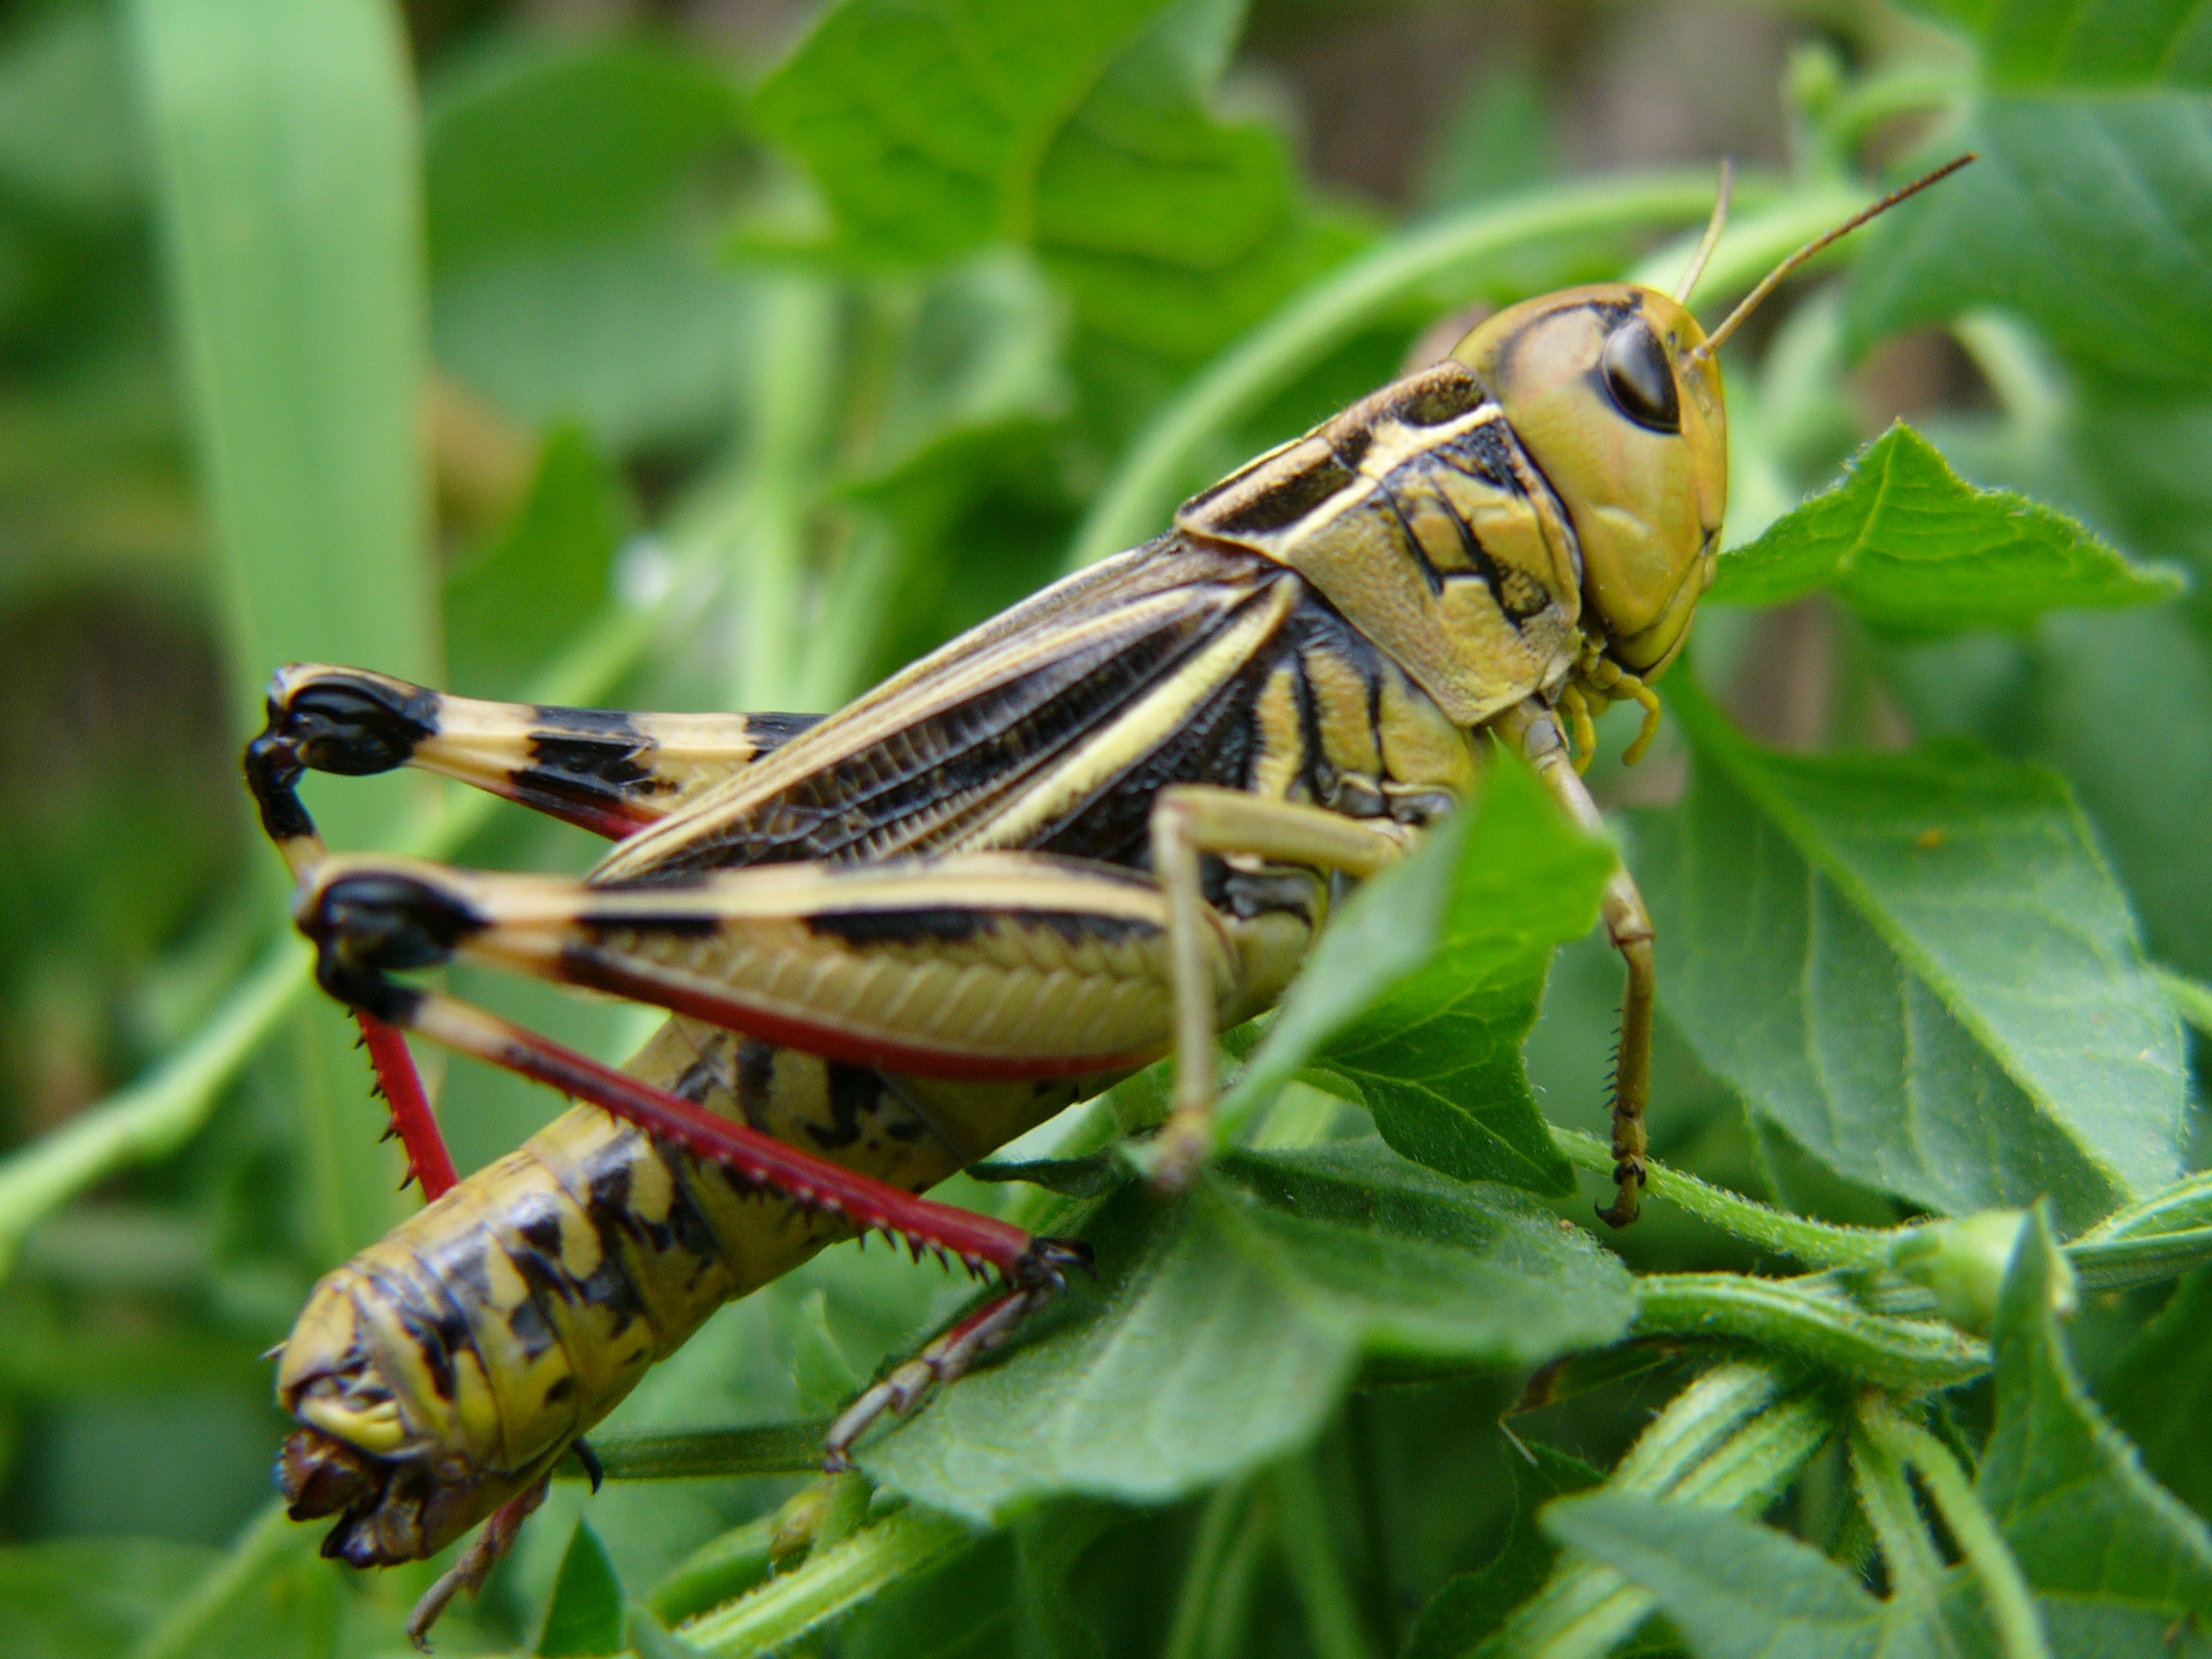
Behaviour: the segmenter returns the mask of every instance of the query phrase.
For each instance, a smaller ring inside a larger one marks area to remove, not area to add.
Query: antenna
[[[1879,200],[1837,227],[1813,239],[1784,259],[1744,298],[1705,341],[1687,353],[1694,360],[1708,358],[1791,272],[1830,245],[1870,220],[1977,159],[1973,153],[1964,154]]]
[[[1709,222],[1689,267],[1680,280],[1673,296],[1677,302],[1686,306],[1717,246],[1726,222],[1732,193],[1733,170],[1731,158],[1724,156],[1720,159],[1718,192]]]

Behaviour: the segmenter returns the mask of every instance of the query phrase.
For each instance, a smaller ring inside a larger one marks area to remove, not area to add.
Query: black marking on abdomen
[[[828,1065],[828,1096],[832,1121],[828,1125],[806,1123],[807,1134],[824,1152],[849,1147],[862,1137],[861,1117],[880,1111],[886,1085],[873,1069],[833,1061]]]
[[[988,926],[989,917],[973,908],[947,907],[816,913],[804,919],[809,932],[861,948],[886,944],[915,946],[962,944],[973,939]]]
[[[773,1114],[776,1062],[779,1049],[772,1044],[746,1036],[739,1041],[734,1063],[734,1094],[741,1113],[750,1127],[769,1133]],[[727,1170],[741,1188],[747,1184]]]

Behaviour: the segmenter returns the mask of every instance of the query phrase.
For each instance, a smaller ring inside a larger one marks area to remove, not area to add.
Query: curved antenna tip
[[[1719,161],[1719,180],[1714,207],[1707,226],[1690,264],[1677,285],[1673,295],[1676,301],[1686,306],[1716,248],[1726,224],[1732,195],[1733,174],[1732,159],[1724,155]]]
[[[1769,272],[1705,340],[1687,354],[1694,360],[1708,358],[1791,272],[1839,239],[1894,206],[1978,159],[1977,154],[1968,151],[1873,203],[1840,224],[1803,245]]]

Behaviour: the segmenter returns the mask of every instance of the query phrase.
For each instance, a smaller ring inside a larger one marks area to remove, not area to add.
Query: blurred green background
[[[19,0],[0,18],[0,1145],[48,1149],[0,1172],[12,1270],[0,1286],[0,1541],[135,1540],[0,1564],[10,1596],[96,1570],[79,1650],[103,1651],[180,1593],[266,1503],[278,1422],[264,1363],[314,1278],[406,1208],[344,1020],[303,997],[276,936],[282,872],[252,826],[234,763],[270,669],[292,659],[358,662],[471,694],[661,708],[824,709],[1061,572],[1071,553],[1150,535],[1177,494],[1396,373],[1440,318],[1604,275],[1695,223],[1717,156],[1815,201],[1931,143],[1975,72],[1969,52],[1925,20],[1869,0],[1759,5],[1304,0],[1046,5],[1033,61],[972,60],[941,18],[994,7],[846,7],[824,23],[800,0]],[[2184,605],[1923,646],[1875,640],[1825,601],[1706,621],[1700,670],[1753,734],[1796,749],[1960,730],[2070,774],[2168,964],[2212,974],[2212,638],[2201,595]],[[1739,348],[1736,541],[1906,413],[1965,470],[2068,503],[2137,554],[2202,562],[2207,421],[2195,368],[2157,355],[2155,316],[2080,317],[2084,347],[1985,315],[1847,354],[1832,288],[1765,314]],[[625,1424],[766,1422],[818,1410],[958,1295],[936,1277],[840,1251],[720,1320],[625,1409]],[[1628,205],[1439,268],[1369,306],[1224,427],[1131,486],[1131,446],[1203,368],[1352,256],[1555,180],[1632,170]],[[1470,1386],[1358,1399],[1331,1445],[1400,1493],[1382,1572],[1392,1630],[1495,1536],[1503,1502],[1468,1503],[1493,1450],[1454,1430],[1498,1406]],[[578,869],[593,853],[584,835],[395,779],[310,784],[310,804],[338,846],[405,846],[489,866]],[[613,1489],[592,1510],[625,1581],[645,1585],[705,1537],[771,1504],[791,1483],[722,1481]],[[1565,958],[1529,1061],[1561,1121],[1596,1124],[1616,971],[1595,946]],[[268,1651],[379,1650],[421,1576],[351,1581],[302,1565],[274,1605]],[[1662,1050],[1671,1156],[1764,1191],[1743,1117],[1671,1036]],[[1200,1521],[1187,1504],[1100,1556],[1089,1602],[1128,1652],[1161,1637],[1159,1575]],[[505,1079],[455,1068],[441,1105],[464,1170],[516,1144],[559,1104]],[[568,1534],[566,1487],[455,1648],[528,1636]],[[458,975],[469,994],[614,1056],[645,1029],[632,1010]],[[1683,775],[1673,743],[1639,775],[1599,774],[1612,804],[1665,802]],[[1736,1264],[1663,1220],[1628,1245],[1639,1261]],[[1648,1401],[1624,1399],[1560,1437],[1614,1450]],[[1807,1167],[1794,1195],[1846,1214],[1868,1197]]]

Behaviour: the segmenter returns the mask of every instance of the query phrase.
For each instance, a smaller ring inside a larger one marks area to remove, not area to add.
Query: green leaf
[[[2200,1514],[2212,1510],[2212,1443],[2201,1430],[2212,1409],[2212,1270],[2200,1270],[2183,1279],[2160,1312],[2127,1344],[2102,1381],[2098,1393],[2103,1405],[2138,1448],[2149,1472]]]
[[[2001,1297],[1995,1332],[1996,1417],[1976,1487],[2031,1583],[2039,1596],[2155,1609],[2169,1619],[2212,1615],[2212,1531],[2143,1471],[2137,1453],[2087,1396],[2068,1358],[2052,1302],[2061,1263],[2040,1213],[2024,1231]]]
[[[1163,0],[1086,0],[1045,12],[1026,0],[844,0],[827,9],[804,41],[757,90],[755,113],[761,126],[798,153],[831,204],[850,249],[856,254],[902,262],[942,261],[1024,228],[1034,174],[1052,137],[1118,52],[1163,10]]]
[[[630,516],[624,490],[581,428],[565,427],[550,435],[542,449],[533,485],[514,522],[483,555],[452,571],[445,583],[445,622],[454,689],[478,696],[519,696],[534,675],[608,607],[613,556]]]
[[[1077,1284],[1048,1330],[1001,1363],[945,1391],[911,1422],[861,1453],[869,1474],[930,1506],[987,1521],[1039,1497],[1072,1493],[1155,1503],[1256,1468],[1310,1440],[1367,1357],[1506,1369],[1614,1339],[1629,1318],[1628,1275],[1582,1233],[1510,1190],[1448,1183],[1365,1142],[1285,1155],[1231,1154],[1214,1163],[1187,1200],[1166,1208],[1136,1187],[1112,1201],[1089,1232],[1101,1259],[1097,1285]]]
[[[1933,1659],[1949,1648],[1931,1622],[1885,1605],[1863,1590],[1853,1574],[1802,1542],[1731,1512],[1620,1491],[1599,1491],[1560,1501],[1545,1511],[1545,1527],[1564,1545],[1612,1567],[1649,1591],[1693,1651],[1703,1659]]]
[[[2212,373],[2212,101],[2192,93],[2146,91],[2116,97],[1991,94],[1982,99],[1960,143],[1979,152],[1980,164],[1888,214],[1855,268],[1846,306],[1847,346],[1856,350],[1904,327],[1949,320],[1978,305],[1999,305],[2021,312],[2064,354],[2086,369],[2157,384],[2200,383]]]
[[[733,141],[739,131],[737,88],[709,60],[641,39],[587,45],[541,46],[473,60],[468,73],[434,84],[424,119],[423,156],[427,239],[432,265],[439,273],[550,245],[612,238],[637,228],[668,206],[704,159]]]
[[[1258,320],[1310,270],[1321,251],[1306,219],[1294,170],[1278,134],[1261,124],[1217,122],[1205,105],[1218,63],[1216,53],[1192,53],[1187,41],[1194,26],[1227,17],[1231,38],[1240,6],[1214,0],[1180,0],[1113,63],[1046,150],[1036,180],[1032,233],[1042,257],[1073,300],[1079,320],[1090,329],[1163,356],[1187,359],[1208,354]]]
[[[744,279],[672,237],[552,249],[450,274],[436,288],[432,323],[439,363],[528,428],[579,421],[610,450],[677,445],[724,429],[744,384],[751,321]]]
[[[1538,1443],[1526,1444],[1527,1457],[1509,1455],[1505,1461],[1513,1479],[1515,1498],[1506,1539],[1491,1561],[1479,1571],[1459,1574],[1447,1582],[1422,1613],[1403,1649],[1403,1659],[1459,1659],[1503,1627],[1512,1610],[1537,1592],[1551,1574],[1558,1551],[1538,1523],[1538,1512],[1553,1499],[1587,1490],[1604,1479],[1602,1473],[1571,1455]]]
[[[2171,1180],[2178,1169],[2184,1074],[2179,1025],[2143,964],[2130,912],[2060,778],[1958,747],[1935,746],[1907,755],[1788,757],[1754,748],[1686,687],[1672,701],[1698,748],[1691,786],[1679,811],[1647,817],[1638,870],[1657,924],[1661,998],[1703,1062],[1807,1149],[1838,1171],[1945,1214],[2025,1204],[2048,1193],[2073,1228]]]
[[[1588,931],[1616,856],[1604,842],[1573,829],[1524,766],[1501,756],[1477,798],[1433,830],[1405,864],[1364,886],[1324,934],[1252,1060],[1222,1105],[1230,1118],[1271,1096],[1304,1066],[1320,1065],[1349,1082],[1371,1108],[1383,1138],[1403,1155],[1462,1179],[1496,1179],[1551,1194],[1572,1192],[1572,1179],[1529,1091],[1520,1059],[1554,947]]]
[[[2010,87],[2128,87],[2157,84],[2204,86],[2212,84],[2212,16],[2193,0],[1918,0],[1916,7],[1978,33],[1982,41],[1984,78],[1991,84]]]
[[[2007,492],[1980,490],[1960,479],[1934,447],[1900,421],[1851,462],[1843,479],[1773,523],[1754,542],[1722,556],[1711,598],[1727,604],[1774,605],[1828,590],[1877,625],[1926,633],[2026,626],[2048,610],[2129,606],[2170,597],[2184,586],[2177,572],[2139,567],[2061,513]]]
[[[535,1651],[542,1659],[591,1659],[619,1652],[625,1647],[623,1593],[606,1550],[588,1522],[579,1518],[563,1560]]]

